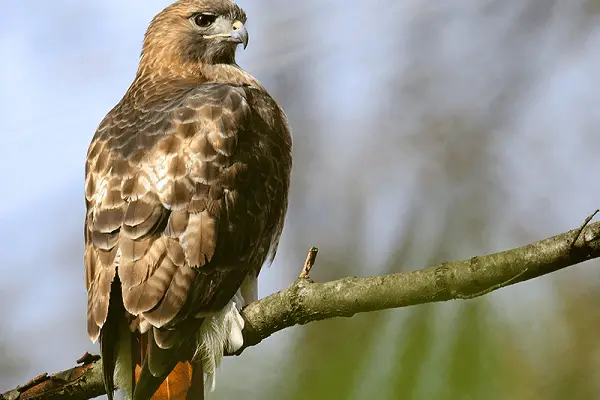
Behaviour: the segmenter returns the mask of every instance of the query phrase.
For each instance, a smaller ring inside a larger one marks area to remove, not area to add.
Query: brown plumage
[[[85,225],[85,259],[88,296],[88,332],[92,340],[100,339],[106,388],[111,399],[114,387],[115,364],[127,369],[135,399],[149,399],[163,381],[174,383],[166,392],[171,393],[178,387],[201,393],[203,374],[198,368],[212,368],[220,356],[207,350],[199,330],[211,329],[209,322],[222,324],[224,310],[244,282],[254,282],[264,262],[275,254],[285,215],[291,165],[291,138],[284,113],[256,79],[235,64],[235,45],[247,42],[244,12],[230,0],[179,0],[155,16],[147,31],[137,75],[121,101],[108,113],[96,131],[87,154],[85,192],[87,210]],[[176,399],[185,397],[160,394],[160,389],[154,398]],[[221,346],[235,346],[228,338]]]

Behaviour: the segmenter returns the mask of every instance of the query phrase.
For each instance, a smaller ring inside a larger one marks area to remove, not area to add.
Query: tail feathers
[[[171,385],[175,385],[175,381],[179,380],[179,372],[174,370],[178,365],[179,363],[176,357],[170,357],[170,359],[165,358],[164,369],[167,373],[155,375],[151,371],[148,360],[145,361],[139,373],[133,397],[133,400],[148,400],[169,399],[169,397],[152,397],[159,389],[167,379],[172,372],[177,378],[172,379]],[[165,388],[168,395],[170,385],[167,383]]]
[[[189,391],[191,385],[193,372],[192,367],[188,362],[182,363],[180,361],[164,380],[151,398],[153,400],[187,400]],[[188,399],[201,400],[203,398],[192,397]]]
[[[186,400],[204,400],[205,390],[204,379],[204,372],[201,363],[194,363],[192,366],[192,377],[189,390],[187,396]]]
[[[139,336],[139,342],[131,343],[132,334],[121,333],[121,337],[130,339],[125,344],[119,343],[116,378],[118,386],[123,389],[128,400],[202,400],[206,391],[213,391],[215,386],[215,376],[216,370],[225,353],[233,353],[242,347],[244,322],[238,310],[246,303],[239,290],[225,307],[218,312],[203,319],[188,320],[175,335],[152,328],[145,333]],[[257,295],[255,283],[251,282],[249,286],[250,297]],[[139,366],[140,360],[144,360],[143,365]],[[111,374],[110,381],[114,390]],[[139,344],[138,348],[131,350]]]
[[[161,376],[157,377],[151,374],[146,362],[143,367],[138,369],[139,373],[137,373],[138,379],[134,393],[133,400],[185,400],[192,380],[192,370],[191,365],[187,362],[177,362],[171,371],[167,376]]]
[[[115,350],[116,336],[113,329],[108,329],[109,325],[105,325],[102,330],[100,336],[100,348],[102,364],[104,385],[109,400],[113,400],[115,388],[114,380],[115,358]]]
[[[133,391],[135,387],[135,350],[132,342],[133,338],[127,324],[124,319],[120,328],[116,362],[116,366],[114,374],[114,380],[118,388],[121,389],[122,396],[124,400],[131,400],[133,396]]]
[[[120,300],[120,282],[116,278],[111,284],[111,292],[108,312],[106,321],[100,332],[100,347],[105,388],[109,400],[113,400],[115,388],[114,376],[115,368],[122,343],[130,341],[130,333],[123,334],[124,329],[128,329],[123,306]]]
[[[135,387],[133,398],[135,400],[176,400],[185,399],[186,393],[190,385],[192,374],[190,363],[181,363],[180,361],[189,357],[190,350],[190,345],[194,342],[193,338],[198,329],[201,320],[195,320],[194,323],[190,324],[183,330],[179,336],[181,340],[168,349],[159,348],[154,338],[152,328],[148,333],[148,345],[149,349],[146,360],[140,371]],[[180,393],[180,397],[174,397],[176,393]],[[165,391],[158,392],[162,387]],[[156,392],[156,396],[152,396]]]

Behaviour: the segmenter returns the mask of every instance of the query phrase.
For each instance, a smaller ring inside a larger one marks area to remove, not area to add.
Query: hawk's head
[[[186,66],[191,67],[196,63],[209,64],[231,64],[235,62],[235,52],[238,44],[242,44],[246,48],[248,41],[248,34],[244,25],[246,18],[244,11],[237,5],[230,0],[179,0],[166,8],[154,18],[146,33],[142,54],[142,63],[160,68],[173,68],[179,66]]]

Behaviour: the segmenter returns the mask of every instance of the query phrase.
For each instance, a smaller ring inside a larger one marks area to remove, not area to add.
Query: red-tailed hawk
[[[256,79],[235,64],[236,45],[247,46],[246,16],[242,9],[229,0],[179,0],[154,17],[146,33],[137,76],[120,102],[110,111],[98,127],[87,154],[85,192],[87,210],[85,225],[85,258],[88,299],[88,333],[93,341],[100,340],[106,391],[112,400],[115,384],[133,399],[178,399],[203,397],[204,376],[212,378],[224,352],[233,352],[243,344],[242,331],[244,322],[237,310],[257,297],[257,277],[264,262],[275,254],[286,211],[291,165],[291,138],[285,114]]]

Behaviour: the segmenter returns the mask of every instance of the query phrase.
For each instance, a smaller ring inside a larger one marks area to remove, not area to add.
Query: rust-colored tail
[[[203,400],[204,396],[203,387],[203,376],[201,366],[194,367],[188,362],[179,362],[161,384],[151,399],[156,400]],[[136,381],[138,380],[141,372],[141,365],[136,366]]]
[[[133,393],[133,400],[203,400],[204,396],[203,384],[204,378],[201,363],[194,363],[190,361],[193,357],[195,346],[195,337],[202,320],[194,320],[192,324],[185,325],[182,329],[177,332],[178,337],[169,348],[162,348],[158,345],[152,328],[146,334],[140,335],[138,357],[135,363],[135,383]]]
[[[100,340],[104,382],[109,400],[113,400],[115,387],[119,387],[126,398],[133,400],[204,400],[204,376],[201,364],[188,361],[193,358],[195,347],[195,336],[203,320],[196,319],[178,331],[179,337],[170,348],[163,349],[158,346],[153,334],[153,329],[143,334],[131,331],[120,295],[120,282],[116,279],[112,282],[111,295],[114,300],[110,302],[107,321],[101,331]]]
[[[179,362],[176,366],[162,383],[150,400],[204,400],[204,376],[201,364],[191,364],[188,362],[183,363]],[[141,372],[141,366],[136,365],[136,381],[138,380]]]

